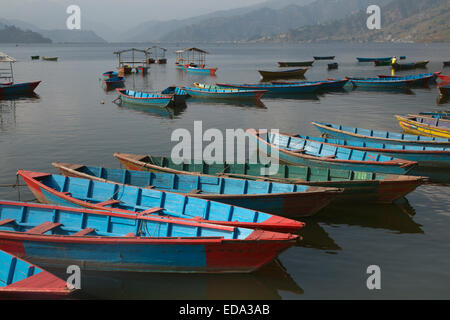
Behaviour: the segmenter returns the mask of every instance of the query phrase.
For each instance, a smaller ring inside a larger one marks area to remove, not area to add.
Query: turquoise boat
[[[194,66],[188,65],[186,66],[185,67],[185,71],[198,74],[214,76],[218,68],[208,68],[200,66]]]
[[[312,216],[327,205],[343,191],[341,189],[329,188],[311,187],[299,184],[289,184],[259,181],[248,181],[244,179],[239,179],[198,175],[196,176],[188,174],[178,173],[148,172],[107,168],[57,162],[53,164],[63,175],[111,183],[120,183],[143,188],[150,186],[157,190],[176,193],[203,199],[207,199],[260,211],[277,214],[281,216],[290,217]]]
[[[211,87],[206,85],[198,84],[194,87],[183,87],[182,89],[187,92],[191,96],[201,98],[226,99],[249,99],[258,100],[268,91],[264,90],[249,90],[233,89],[229,89],[217,87]]]
[[[316,122],[311,122],[321,133],[327,137],[340,139],[382,143],[393,144],[398,144],[413,145],[435,147],[450,147],[450,139],[444,138],[431,137],[392,132],[367,129],[358,128],[326,123]]]
[[[356,87],[369,88],[406,88],[412,85],[417,80],[411,79],[404,79],[388,78],[382,79],[384,78],[349,78],[350,82]]]
[[[274,260],[281,252],[295,244],[299,236],[290,234],[216,225],[193,221],[189,222],[146,215],[136,215],[41,204],[6,201],[0,201],[0,242],[0,247],[6,247],[10,253],[29,259],[35,263],[65,270],[72,265],[79,266],[82,270],[131,272],[198,273],[244,273],[251,272]],[[45,284],[42,271],[29,278],[37,277],[34,285]],[[24,272],[31,273],[22,262],[15,261]],[[66,285],[66,281],[61,280],[48,285]],[[35,297],[41,299],[46,297],[44,291]],[[17,279],[24,276],[17,274]],[[8,263],[8,256],[4,261]]]
[[[115,89],[119,94],[122,101],[129,103],[143,105],[155,105],[165,107],[171,102],[172,98],[171,96],[158,94],[135,91],[124,89]]]
[[[41,202],[73,207],[81,207],[112,212],[122,213],[130,215],[149,215],[161,217],[171,217],[178,220],[190,222],[195,221],[236,227],[257,228],[273,231],[294,232],[303,227],[303,223],[271,214],[201,198],[182,195],[175,193],[156,190],[150,186],[143,188],[125,185],[121,183],[111,183],[31,171],[19,170],[18,173],[24,180],[37,199]],[[248,184],[242,186],[247,188]]]
[[[387,156],[409,160],[417,162],[419,166],[428,167],[450,167],[450,147],[432,147],[412,145],[402,144],[388,144],[372,142],[339,139],[323,138],[298,135],[297,137],[310,141],[314,141],[334,146],[340,146],[356,150],[366,151],[372,153],[379,153]]]
[[[274,151],[278,151],[278,156],[281,161],[288,164],[319,167],[353,170],[394,174],[408,174],[413,168],[417,166],[417,162],[385,156],[378,153],[372,153],[364,151],[355,150],[343,147],[338,147],[314,141],[310,141],[293,136],[279,133],[262,134],[252,129],[248,129],[247,132],[251,140],[255,141],[259,149],[267,154],[272,155]]]
[[[317,91],[321,88],[322,82],[318,82],[316,83],[306,83],[284,84],[236,84],[216,83],[217,86],[227,88],[235,88],[245,90],[265,90],[269,93],[274,94],[295,94],[312,93]]]
[[[291,85],[298,84],[296,85],[307,84],[320,84],[320,90],[325,90],[342,89],[349,81],[349,79],[334,79],[332,80],[312,81],[295,82],[291,82],[273,81],[272,84],[281,85]]]
[[[67,297],[75,291],[75,289],[67,289],[67,282],[59,278],[45,270],[27,261],[22,259],[15,255],[2,250],[0,250],[0,299],[54,299]],[[10,218],[0,220],[0,230],[6,225],[11,225],[14,220]],[[11,242],[5,242],[1,247],[7,247],[11,250]],[[6,208],[0,200],[0,210]],[[2,212],[0,216],[6,216],[9,214]]]
[[[436,72],[434,73],[425,73],[413,75],[403,76],[382,75],[378,75],[378,78],[385,79],[408,80],[415,80],[410,84],[413,85],[426,85],[433,81],[435,81],[438,76],[442,72]]]

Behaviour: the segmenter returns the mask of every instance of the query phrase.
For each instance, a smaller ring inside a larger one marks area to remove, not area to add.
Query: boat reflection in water
[[[228,99],[210,98],[206,99],[202,98],[189,97],[187,102],[194,104],[198,104],[221,105],[227,106],[244,107],[253,107],[256,109],[267,109],[264,103],[260,100],[259,99],[255,100],[249,100],[245,99],[241,100],[237,99]]]
[[[166,107],[146,105],[146,106],[127,103],[122,101],[123,102],[114,102],[117,106],[122,108],[127,109],[158,118],[164,118],[173,119],[183,113],[187,107],[185,103],[176,105],[170,104]]]
[[[358,205],[354,204],[350,206],[331,205],[324,209],[315,216],[310,218],[313,221],[327,225],[337,226],[341,225],[352,226],[358,226],[366,228],[383,229],[400,234],[423,234],[422,226],[414,221],[415,209],[409,204],[408,199],[404,198],[397,201],[393,204],[377,205]],[[308,226],[309,220],[305,218],[306,226]]]
[[[376,87],[372,88],[368,87],[353,87],[355,88],[349,90],[355,91],[366,92],[379,92],[383,94],[387,93],[398,94],[415,95],[415,93],[409,88],[398,88],[392,87],[394,88],[382,87]]]
[[[7,131],[8,129],[16,126],[16,102],[23,103],[31,103],[39,101],[40,98],[38,94],[33,93],[28,95],[22,96],[10,96],[0,99],[0,131]]]
[[[253,299],[260,300],[275,300],[282,299],[279,290],[300,296],[304,291],[289,275],[279,261],[276,260],[256,271],[248,274],[168,274],[104,272],[83,271],[81,275],[81,289],[76,298],[83,299],[134,299],[177,300],[181,299],[186,300],[231,300]],[[56,275],[60,275],[67,279],[66,270],[50,270]]]

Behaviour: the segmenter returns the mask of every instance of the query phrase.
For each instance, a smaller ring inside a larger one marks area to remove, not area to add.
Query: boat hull
[[[313,93],[317,91],[321,88],[321,83],[310,84],[302,85],[304,84],[284,85],[239,85],[218,83],[216,84],[221,87],[232,88],[236,88],[244,90],[265,90],[271,94],[296,94]]]
[[[352,133],[329,126],[321,123],[313,122],[312,124],[324,135],[327,137],[348,140],[353,140],[365,142],[371,142],[391,144],[398,144],[413,145],[433,147],[450,147],[450,139],[441,139],[432,137],[412,136],[406,138],[404,134],[387,132],[379,132],[383,135],[375,136],[375,130],[365,129],[365,132]],[[387,138],[388,136],[392,136],[392,138]],[[353,130],[356,128],[348,128]]]
[[[254,100],[260,100],[267,91],[263,90],[235,90],[237,91],[229,90],[220,90],[222,89],[211,90],[196,88],[186,88],[182,88],[190,95],[194,97],[201,98],[223,99]]]
[[[293,165],[308,166],[333,169],[338,169],[360,171],[385,173],[390,174],[407,174],[417,165],[412,162],[405,160],[405,165],[393,162],[388,163],[384,162],[368,161],[351,161],[337,160],[324,157],[309,156],[282,149],[268,143],[260,137],[250,133],[249,137],[257,143],[258,149],[270,156],[272,148],[277,149],[279,156],[279,160],[284,163]],[[375,157],[379,154],[372,154]]]
[[[274,175],[259,175],[264,165],[249,164],[244,167],[231,164],[224,164],[220,166],[203,164],[199,165],[191,164],[169,167],[169,159],[161,159],[159,164],[155,162],[160,157],[150,157],[154,162],[143,162],[148,156],[142,155],[118,154],[114,155],[125,169],[156,172],[179,173],[195,175],[202,174],[210,176],[225,176],[255,180],[263,180],[323,187],[331,187],[343,189],[343,193],[338,194],[332,203],[351,203],[355,202],[362,203],[390,203],[407,195],[428,180],[428,178],[397,175],[385,175],[381,178],[375,178],[376,174],[368,172],[358,172],[346,170],[327,169],[308,167],[280,165],[278,173]],[[162,165],[167,162],[167,167]]]
[[[406,132],[414,134],[432,137],[446,138],[450,138],[450,129],[446,129],[420,123],[411,119],[405,117],[399,116],[395,116],[400,125]]]
[[[360,62],[374,62],[376,61],[389,62],[391,61],[393,57],[374,58],[363,58],[359,57],[356,59]]]
[[[33,94],[33,93],[35,89],[41,82],[42,81],[34,81],[36,82],[31,82],[15,84],[4,86],[0,85],[0,98],[6,97],[9,96],[13,96],[28,95]]]
[[[305,66],[312,66],[314,62],[315,61],[305,61],[303,62],[278,62],[279,66],[282,67],[288,67]]]
[[[278,71],[264,71],[260,70],[258,71],[263,79],[272,79],[293,78],[302,78],[308,69],[298,69],[296,70],[282,71],[276,72]]]
[[[194,73],[198,74],[214,76],[218,68],[202,68],[187,66],[185,66],[185,70],[190,73]]]
[[[156,97],[143,98],[139,98],[125,94],[126,90],[116,89],[120,96],[120,97],[124,102],[138,105],[143,105],[158,106],[165,107],[171,102],[172,98],[173,97],[167,96],[163,96],[163,95]]]

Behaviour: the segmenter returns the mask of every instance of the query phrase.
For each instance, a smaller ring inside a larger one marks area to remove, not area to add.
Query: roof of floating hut
[[[126,49],[114,52],[114,54],[119,55],[126,52],[130,52],[135,51],[145,53],[149,53],[149,49],[143,49],[129,48],[131,49]]]
[[[191,48],[187,48],[176,50],[175,53],[181,53],[189,51],[193,51],[201,53],[207,54],[209,53],[205,51],[198,48],[193,47]]]
[[[6,54],[2,52],[0,52],[0,62],[16,62],[16,59],[12,58],[14,57],[9,56]]]

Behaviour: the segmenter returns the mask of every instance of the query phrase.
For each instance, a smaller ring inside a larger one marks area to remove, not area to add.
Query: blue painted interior
[[[31,264],[20,259],[4,251],[0,250],[0,287],[5,287],[9,285],[17,282],[32,276],[43,271],[36,267]]]

